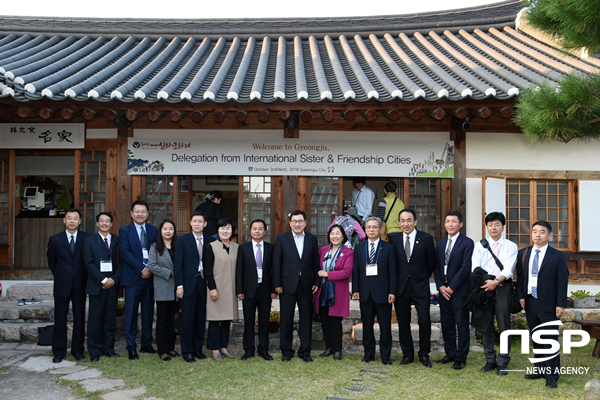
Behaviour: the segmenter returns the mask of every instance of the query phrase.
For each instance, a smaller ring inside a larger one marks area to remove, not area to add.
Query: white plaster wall
[[[299,137],[302,139],[338,140],[353,140],[376,141],[440,141],[449,140],[449,132],[390,132],[368,131],[337,131],[305,130],[299,130]]]
[[[466,178],[466,194],[467,214],[465,217],[465,221],[466,235],[475,241],[480,241],[482,237],[482,226],[483,222],[482,217],[483,208],[482,203],[482,180],[479,178]]]

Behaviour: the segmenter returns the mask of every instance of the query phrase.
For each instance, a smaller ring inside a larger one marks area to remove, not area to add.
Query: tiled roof
[[[63,99],[131,102],[140,99],[148,103],[163,101],[171,103],[212,101],[216,103],[261,101],[267,103],[280,99],[286,102],[354,101],[362,102],[374,99],[385,102],[397,99],[411,101],[420,98],[432,101],[442,98],[453,100],[468,98],[480,100],[490,97],[508,99],[518,94],[521,89],[546,81],[556,88],[564,74],[598,72],[596,60],[564,56],[536,39],[513,29],[521,1],[507,1],[497,4],[438,13],[356,18],[206,20],[107,20],[91,19],[0,17],[0,94],[25,102],[46,97],[58,101]]]

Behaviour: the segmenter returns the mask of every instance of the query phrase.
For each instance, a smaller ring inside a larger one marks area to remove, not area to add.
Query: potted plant
[[[570,297],[574,299],[574,308],[598,308],[600,305],[600,303],[596,302],[596,298],[600,297],[600,293],[592,294],[584,290],[579,290],[575,291],[572,291]]]
[[[124,312],[124,308],[125,304],[124,299],[120,298],[119,298],[117,302],[116,312],[116,316],[123,316]]]

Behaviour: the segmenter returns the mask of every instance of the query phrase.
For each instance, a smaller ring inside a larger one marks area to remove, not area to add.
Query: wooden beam
[[[261,123],[265,123],[269,121],[270,117],[270,111],[266,110],[260,110],[258,114],[258,119]]]
[[[217,110],[213,112],[213,120],[218,123],[222,123],[225,119],[229,111]]]
[[[60,111],[60,110],[57,109],[43,108],[39,110],[39,116],[43,119],[49,119],[59,115]]]
[[[514,111],[513,107],[505,107],[497,108],[499,107],[495,107],[490,109],[492,114],[501,118],[510,118],[514,115]]]
[[[37,109],[23,107],[19,107],[17,110],[17,115],[22,118],[29,118],[40,115],[39,114],[39,110]]]
[[[242,123],[246,122],[246,121],[248,117],[248,111],[238,110],[235,115],[235,118],[237,122]]]
[[[99,117],[103,112],[104,111],[100,110],[84,109],[82,113],[84,119],[88,121],[90,121],[94,119]]]
[[[65,120],[70,120],[76,118],[77,118],[82,114],[82,110],[78,109],[72,109],[64,108],[60,110],[60,116]]]
[[[413,121],[419,121],[422,119],[423,115],[423,114],[422,110],[418,109],[411,109],[409,110],[402,110],[402,111],[407,117]]]
[[[131,223],[130,213],[131,205],[131,176],[127,174],[128,152],[128,137],[133,137],[133,129],[130,127],[122,126],[117,128],[118,138],[117,136],[118,143],[116,153],[117,160],[116,181],[117,188],[116,205],[115,225],[121,227]]]
[[[8,105],[2,104],[0,104],[0,120],[8,120],[14,115],[16,115],[16,109],[13,107]]]
[[[132,122],[139,119],[145,115],[149,111],[133,110],[127,110],[125,114],[126,119]]]
[[[462,120],[457,118],[453,118],[451,123],[450,136],[453,141],[454,139],[454,177],[451,181],[451,208],[460,211],[463,215],[467,215],[466,210],[466,132],[462,128]],[[465,233],[467,227],[463,226],[461,233]]]
[[[343,110],[341,113],[344,119],[348,122],[353,122],[356,118],[356,111],[352,110]]]
[[[468,115],[468,110],[465,108],[446,108],[445,110],[451,115],[459,119],[465,119]]]
[[[361,116],[366,120],[366,121],[371,123],[376,121],[377,119],[377,113],[375,110],[371,109],[367,110],[364,110],[360,111]]]
[[[389,120],[394,122],[399,120],[400,116],[400,114],[399,110],[395,109],[391,109],[393,110],[385,110],[381,112],[385,118],[386,117]]]
[[[112,122],[116,120],[117,118],[125,113],[125,111],[120,110],[116,110],[108,109],[110,110],[105,110],[105,117],[107,121]]]
[[[320,112],[322,119],[326,122],[332,122],[334,119],[334,115],[333,111],[329,110],[322,110]]]
[[[310,123],[312,120],[312,112],[309,110],[302,110],[300,113],[300,118],[302,122],[306,123]]]
[[[180,121],[186,117],[189,112],[188,111],[184,111],[174,110],[170,112],[170,118],[172,122],[176,123]]]
[[[280,121],[285,122],[290,118],[291,114],[292,113],[288,110],[281,110],[279,113],[279,117]]]
[[[200,111],[195,111],[193,112],[192,113],[191,118],[194,123],[200,123],[205,117],[207,113],[208,112]]]
[[[490,108],[486,107],[482,107],[478,108],[470,108],[469,111],[472,115],[485,119],[489,118],[491,114],[491,112]]]
[[[444,119],[446,113],[444,109],[438,108],[436,109],[422,109],[423,112],[430,117],[434,119],[439,121]]]
[[[148,120],[153,121],[151,122],[156,122],[168,115],[170,113],[167,111],[162,111],[152,110],[148,112]]]

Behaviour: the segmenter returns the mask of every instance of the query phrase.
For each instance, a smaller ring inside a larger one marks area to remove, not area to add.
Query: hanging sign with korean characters
[[[19,149],[81,149],[85,147],[85,124],[81,123],[54,124],[34,123],[2,123],[0,126],[0,148]]]
[[[128,138],[128,175],[215,175],[222,176],[261,175],[341,176],[454,177],[454,147],[452,141],[391,142],[387,141],[289,139],[166,139]]]

